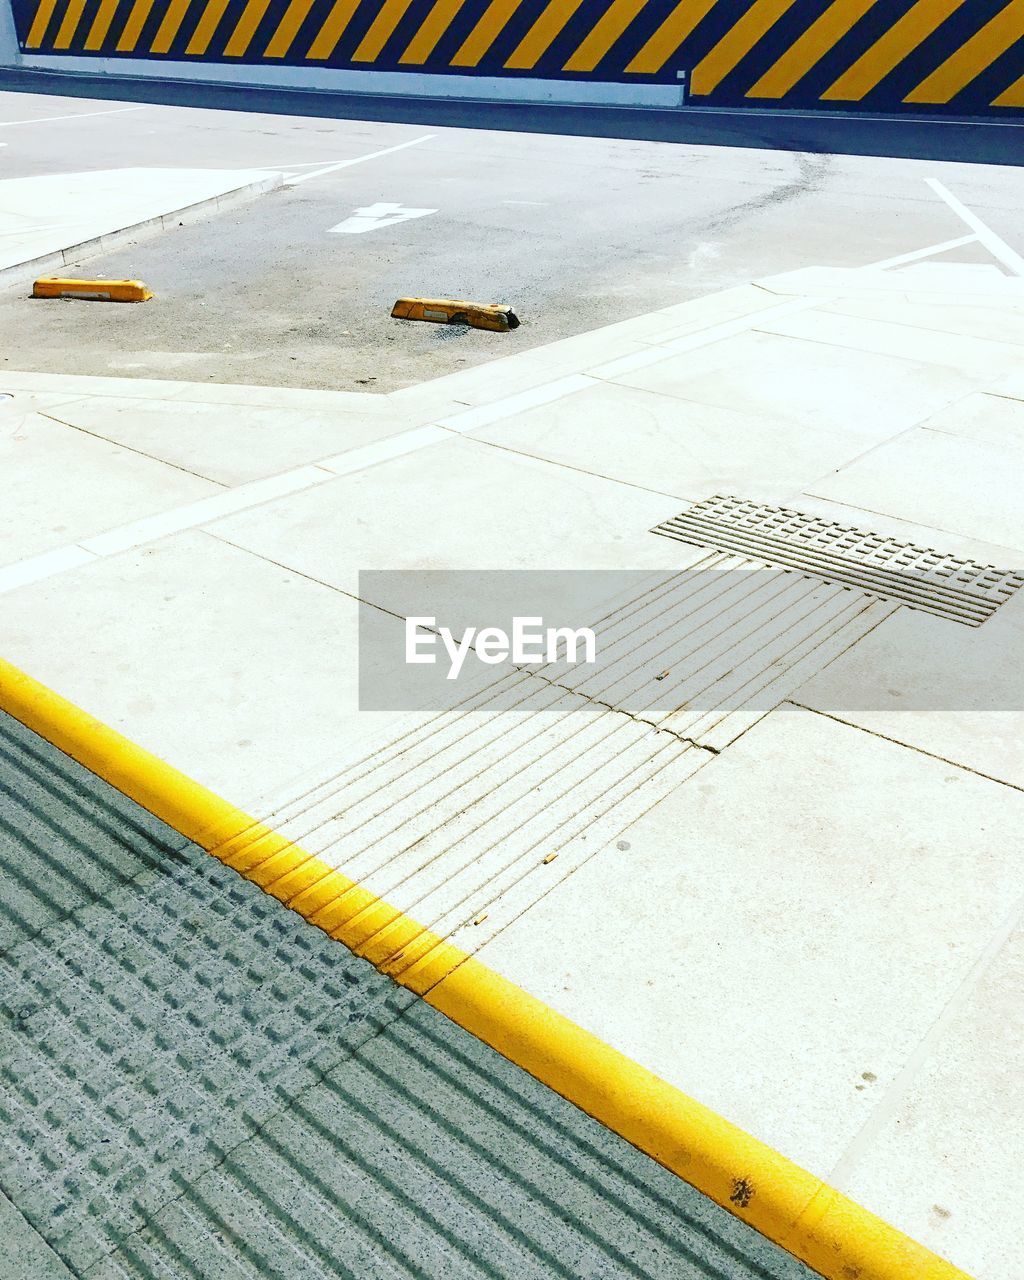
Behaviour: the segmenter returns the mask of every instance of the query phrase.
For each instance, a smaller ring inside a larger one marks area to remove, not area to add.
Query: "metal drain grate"
[[[732,496],[717,495],[654,527],[652,532],[691,544],[716,548],[748,556],[828,582],[853,586],[883,598],[972,626],[979,626],[1024,583],[1024,573],[983,565],[792,510],[765,505]]]

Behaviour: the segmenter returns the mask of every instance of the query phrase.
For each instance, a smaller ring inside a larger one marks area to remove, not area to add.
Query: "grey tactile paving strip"
[[[32,1227],[6,1196],[0,1193],[0,1275],[5,1280],[74,1280],[73,1274]]]
[[[6,852],[0,886],[0,952],[54,920],[176,856],[188,842],[111,788],[82,788],[80,768],[9,717],[2,716],[0,724],[0,847]]]
[[[759,558],[764,562],[817,577],[826,582],[847,584],[880,597],[972,626],[980,625],[1024,583],[1024,574],[958,558],[787,508],[778,508],[727,495],[717,495],[654,527],[652,532],[694,545],[705,546]]]
[[[48,1272],[25,1270],[26,1257],[0,1249],[0,1280],[37,1280],[63,1272],[90,1280],[318,1280],[337,1277],[510,1277],[808,1280],[808,1270],[265,895],[115,796],[100,781],[0,716],[0,745],[25,755],[0,796],[0,815],[39,810],[33,840],[4,834],[0,868],[18,867],[20,886],[37,867],[62,905],[51,917],[9,915],[23,930],[0,957],[0,1186],[21,1237],[41,1243]],[[108,850],[119,825],[125,849],[137,848],[140,863],[112,862],[106,883],[83,880],[87,849]],[[60,868],[66,864],[73,887],[59,894]]]
[[[71,1268],[83,1271],[176,1194],[182,1180],[191,1181],[220,1162],[224,1153],[251,1135],[410,1001],[399,989],[369,981],[356,959],[311,928],[296,929],[277,904],[197,850],[186,862],[122,887],[10,951],[0,965],[0,1121],[9,1131],[0,1159],[0,1184]]]

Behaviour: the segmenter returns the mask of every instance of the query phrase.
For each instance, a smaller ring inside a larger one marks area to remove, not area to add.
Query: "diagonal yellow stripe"
[[[946,104],[966,87],[1013,44],[1024,36],[1024,0],[1013,0],[968,40],[903,100],[908,103]]]
[[[594,70],[635,18],[645,8],[646,0],[615,0],[563,67],[565,71],[589,72]]]
[[[120,0],[102,0],[84,45],[85,50],[93,51],[101,49],[112,22]]]
[[[116,46],[117,52],[130,52],[134,50],[140,34],[152,8],[153,0],[136,0]]]
[[[966,0],[920,0],[877,41],[821,95],[823,100],[840,101],[859,101],[877,85],[911,52],[916,48],[948,17],[963,4]]]
[[[432,53],[441,37],[462,8],[465,0],[436,0],[434,6],[413,38],[399,60],[401,64],[422,65]]]
[[[627,72],[642,74],[653,74],[659,71],[715,5],[718,0],[682,0],[652,35],[626,68]]]
[[[476,67],[519,7],[523,0],[493,0],[474,28],[454,56],[450,65]]]
[[[65,49],[69,47],[74,37],[84,9],[85,0],[72,0],[69,4],[53,44],[54,49]]]
[[[190,4],[191,0],[173,0],[168,8],[152,43],[150,51],[154,53],[166,53],[170,48],[179,30]]]
[[[205,54],[226,9],[229,0],[209,0],[185,51],[188,55],[201,55]]]
[[[248,49],[253,37],[269,6],[270,0],[249,0],[223,52],[228,57],[243,57]]]
[[[752,7],[729,30],[693,70],[690,85],[692,95],[703,96],[711,93],[718,85],[754,47],[771,27],[797,0],[756,0]]]
[[[306,55],[306,59],[326,59],[331,57],[337,45],[348,26],[361,0],[336,0],[335,4],[309,49]]]
[[[992,102],[992,106],[1019,107],[1024,107],[1024,76],[1022,76]]]
[[[787,94],[854,25],[866,12],[877,4],[879,0],[834,0],[831,6],[785,52],[747,93],[746,97],[777,99]]]
[[[353,55],[353,61],[372,62],[377,58],[411,4],[411,0],[386,0],[375,19]]]
[[[283,57],[288,53],[297,34],[312,7],[314,0],[291,0],[264,51],[264,58],[276,58]]]
[[[583,0],[550,0],[545,8],[504,65],[511,69],[532,69],[580,6]]]
[[[36,48],[41,45],[56,6],[56,0],[41,0],[37,9],[26,40],[26,48]]]

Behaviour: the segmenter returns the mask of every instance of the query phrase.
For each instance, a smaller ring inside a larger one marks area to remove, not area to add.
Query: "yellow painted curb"
[[[125,302],[141,302],[151,299],[153,295],[140,280],[81,279],[57,277],[40,277],[33,284],[33,298],[55,298]]]
[[[0,708],[167,823],[422,997],[432,1006],[829,1280],[969,1280],[966,1274],[901,1233],[797,1165],[672,1086],[321,861],[0,658]]]

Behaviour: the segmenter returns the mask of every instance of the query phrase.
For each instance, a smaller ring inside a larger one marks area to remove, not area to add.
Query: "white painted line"
[[[404,432],[399,435],[319,461],[316,465],[337,475],[346,475],[413,452],[433,443],[451,439],[450,433],[437,426],[426,426]]]
[[[460,433],[468,432],[533,408],[550,403],[596,385],[592,378],[581,374],[573,374],[504,398],[487,405],[471,409],[437,420],[438,425]]]
[[[271,500],[323,483],[331,474],[312,465],[239,486],[169,511],[145,518],[98,536],[82,540],[79,545],[97,556],[106,556],[130,549],[175,533],[194,528]]]
[[[679,354],[678,350],[670,349],[666,346],[656,346],[649,349],[614,359],[590,369],[589,373],[594,379],[609,380],[634,372],[665,360],[675,354]],[[700,345],[704,345],[716,339],[703,336],[709,331],[703,331],[701,337],[705,339]]]
[[[792,299],[773,308],[761,309],[733,320],[709,327],[671,342],[613,360],[591,368],[587,373],[594,379],[611,380],[647,367],[670,358],[761,327],[773,320],[820,305],[831,300],[822,295]]]
[[[146,109],[146,105],[82,113],[55,117],[41,117],[32,119],[12,121],[0,121],[0,128],[20,126],[33,124],[54,122],[135,111]]]
[[[348,218],[328,229],[329,234],[360,234],[437,213],[438,209],[416,208],[403,208],[402,204],[394,203],[381,202],[358,209]]]
[[[975,233],[978,239],[994,257],[1018,276],[1024,276],[1024,258],[1010,247],[975,214],[969,209],[940,182],[934,178],[926,178],[926,182]]]
[[[978,243],[978,235],[973,234],[960,238],[870,264],[861,270],[883,270],[914,262],[973,243]]]
[[[77,545],[70,545],[0,568],[0,594],[35,582],[61,572],[81,567],[96,560],[96,555]]]
[[[437,135],[424,135],[418,138],[381,150],[362,156],[333,163],[322,168],[287,180],[284,185],[292,186],[312,180],[338,170],[394,153],[410,147],[418,145],[431,139]]]
[[[327,162],[322,159],[312,162],[288,162],[277,164],[267,164],[259,166],[280,171],[284,171],[292,169],[302,169],[319,167],[323,167]]]
[[[154,515],[65,547],[0,568],[0,594],[171,535],[198,527],[269,501],[296,493],[334,479],[407,454],[429,445],[453,439],[451,433],[435,425],[412,429],[397,436],[274,476],[239,486],[169,511]]]

